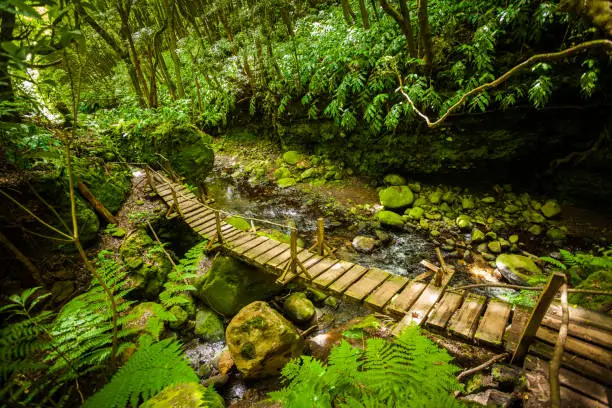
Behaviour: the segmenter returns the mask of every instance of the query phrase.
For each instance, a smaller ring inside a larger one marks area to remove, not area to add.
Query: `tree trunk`
[[[348,25],[353,25],[356,19],[356,17],[350,6],[349,1],[350,0],[341,0],[342,8],[344,17]]]
[[[377,5],[376,0],[370,0],[371,5],[376,19],[378,22],[380,19],[380,15],[379,17],[378,9]]]
[[[171,59],[173,63],[175,72],[175,78],[178,95],[181,99],[185,97],[184,85],[182,80],[180,59],[176,50],[177,48],[177,42],[175,28],[175,11],[173,5],[170,4],[169,0],[164,0],[165,7],[169,23],[169,28],[167,37]]]
[[[381,6],[384,12],[393,18],[400,27],[406,39],[409,54],[413,59],[418,57],[414,41],[414,37],[411,24],[409,11],[405,0],[400,0],[400,13],[388,3],[387,0],[379,0]]]
[[[117,10],[120,16],[121,22],[121,29],[120,29],[124,42],[127,43],[132,59],[136,75],[141,85],[144,97],[148,100],[150,100],[149,91],[146,81],[142,72],[140,60],[133,41],[131,27],[129,21],[129,16],[131,8],[130,6],[123,6],[120,1],[117,4]]]
[[[368,12],[366,7],[365,0],[359,0],[359,4],[360,12],[362,20],[363,28],[367,30],[370,29]]]
[[[0,52],[0,100],[10,102],[14,102],[14,91],[8,68],[9,64],[9,56],[4,52]],[[6,10],[2,10],[0,13],[0,43],[7,41],[11,41],[13,38],[13,33],[15,25],[15,14]],[[0,117],[3,121],[5,117]]]
[[[432,60],[432,44],[430,30],[428,19],[428,0],[418,0],[418,13],[419,35],[419,40],[422,52],[423,61],[427,72],[431,72]]]

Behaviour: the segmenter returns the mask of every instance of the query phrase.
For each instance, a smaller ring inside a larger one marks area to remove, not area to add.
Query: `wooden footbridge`
[[[549,364],[537,364],[543,360],[551,360],[562,320],[561,305],[552,299],[563,282],[563,275],[554,274],[533,310],[516,307],[500,300],[449,288],[448,284],[455,271],[451,268],[442,268],[441,274],[428,283],[416,281],[375,268],[370,268],[339,259],[325,253],[322,238],[316,252],[297,247],[297,229],[291,227],[291,243],[286,244],[250,231],[237,229],[224,221],[226,213],[203,204],[191,191],[161,174],[147,168],[147,178],[150,185],[169,208],[169,212],[175,212],[199,235],[209,240],[216,240],[227,252],[240,259],[278,277],[279,283],[287,283],[293,279],[337,297],[362,303],[373,309],[390,315],[399,320],[396,332],[409,324],[419,324],[429,330],[470,343],[475,343],[507,354],[513,364],[523,364],[530,369],[539,366],[547,368]],[[559,373],[562,407],[609,407],[612,400],[612,317],[580,308],[570,307],[568,333]]]

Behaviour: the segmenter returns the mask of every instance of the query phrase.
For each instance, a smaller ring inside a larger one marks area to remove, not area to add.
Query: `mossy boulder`
[[[409,219],[414,220],[420,220],[423,216],[425,211],[423,208],[419,207],[414,207],[407,210],[406,210],[405,214],[408,215]]]
[[[249,231],[251,228],[251,226],[248,221],[247,221],[243,218],[239,216],[231,216],[226,219],[225,222],[230,225],[240,230],[245,231]]]
[[[129,279],[136,292],[145,297],[151,299],[155,298],[161,290],[168,274],[172,269],[172,265],[160,246],[154,242],[144,229],[139,229],[128,237],[120,247],[120,254],[123,261],[128,269]]]
[[[160,392],[142,404],[139,408],[198,408],[203,406],[204,400],[207,408],[224,408],[225,404],[223,398],[219,395],[194,381],[194,382],[168,386]]]
[[[196,185],[202,184],[212,169],[214,164],[214,153],[212,147],[212,137],[205,133],[190,125],[174,125],[166,129],[160,126],[153,133],[160,132],[159,146],[157,146],[158,152],[165,155],[171,163],[173,169],[190,183]]]
[[[478,243],[483,242],[485,239],[485,234],[480,230],[476,228],[472,230],[471,238],[471,242],[475,244]]]
[[[97,164],[86,158],[78,158],[75,168],[76,177],[86,185],[90,191],[105,207],[109,212],[114,213],[118,211],[131,190],[131,181],[132,177],[131,170],[126,166],[115,163],[108,163],[103,166]]]
[[[284,162],[290,165],[295,165],[300,161],[302,157],[301,153],[300,153],[296,151],[288,151],[284,153],[282,157],[283,157]]]
[[[540,209],[540,210],[545,217],[550,219],[556,217],[561,212],[561,208],[560,206],[557,202],[553,200],[548,200]]]
[[[264,299],[279,291],[280,287],[276,285],[274,277],[231,257],[223,256],[217,256],[210,269],[203,280],[200,288],[197,293],[199,297],[215,311],[225,316],[233,316],[244,306],[256,300]]]
[[[414,196],[412,192],[408,186],[393,186],[380,190],[379,194],[379,198],[381,203],[385,208],[390,209],[399,209],[404,208],[412,204],[414,200]]]
[[[475,208],[475,204],[473,199],[470,197],[463,197],[461,201],[462,208],[465,210],[473,209]]]
[[[406,185],[406,179],[403,177],[399,175],[395,174],[389,174],[384,177],[384,183],[390,186],[399,186]]]
[[[398,214],[394,212],[390,211],[386,211],[382,210],[384,211],[379,211],[376,215],[376,219],[383,225],[390,227],[394,227],[399,228],[404,225],[404,221],[402,217]]]
[[[319,169],[313,167],[305,170],[300,174],[299,179],[301,180],[305,180],[315,178],[322,174],[321,173]]]
[[[543,274],[540,269],[531,258],[522,255],[510,254],[501,254],[495,260],[497,268],[500,272],[510,283],[520,285],[525,285],[530,278],[536,276]]]
[[[258,301],[252,303],[241,309],[231,321],[226,329],[226,339],[230,352],[238,370],[248,379],[280,375],[280,371],[288,361],[301,355],[305,344],[296,329],[290,322],[264,302]]]
[[[278,187],[283,188],[291,187],[296,185],[298,183],[297,182],[295,178],[288,177],[290,178],[283,178],[278,180],[277,183]]]
[[[51,289],[52,296],[53,300],[59,303],[69,299],[75,290],[75,286],[74,281],[68,280],[63,281],[58,281],[54,283]]]
[[[455,222],[458,227],[463,230],[469,230],[472,226],[472,222],[470,217],[464,214],[457,217],[457,218]]]
[[[566,234],[562,229],[558,228],[549,228],[546,234],[549,239],[556,242],[565,240],[566,238]]]
[[[208,308],[202,308],[196,312],[194,333],[201,339],[208,342],[213,342],[223,340],[225,329],[223,323],[217,314]]]
[[[304,292],[297,292],[290,295],[284,302],[284,310],[287,317],[293,322],[297,324],[301,324],[306,323],[311,320],[315,313],[315,309],[313,303],[309,300]]]
[[[163,306],[154,302],[143,302],[134,307],[131,311],[126,328],[135,330],[138,335],[143,334],[147,334],[151,336],[156,340],[160,338],[165,329],[165,322],[175,323],[175,317],[171,312],[167,312]]]
[[[603,313],[609,313],[612,309],[612,297],[605,295],[598,295],[583,293],[570,294],[568,301],[575,304]],[[612,271],[601,270],[590,274],[587,278],[578,285],[576,289],[584,289],[608,291],[612,291]]]
[[[173,329],[177,329],[184,325],[187,320],[189,316],[188,311],[187,313],[184,309],[177,305],[171,307],[169,311],[175,318],[175,320],[169,323],[169,327]]]
[[[439,204],[441,201],[444,193],[440,190],[437,190],[429,195],[428,198],[429,202],[432,204]]]
[[[284,167],[280,167],[274,171],[274,176],[276,180],[278,180],[291,177],[291,172],[288,168]]]

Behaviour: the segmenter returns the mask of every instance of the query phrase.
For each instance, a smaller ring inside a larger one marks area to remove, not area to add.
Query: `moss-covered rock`
[[[210,408],[224,408],[225,404],[223,398],[211,390],[209,390],[196,382],[183,383],[185,384],[171,385],[165,388],[160,392],[142,404],[139,408],[198,408],[203,406],[204,400],[206,401],[205,407]]]
[[[352,244],[353,248],[359,252],[366,253],[371,253],[376,247],[378,243],[377,240],[371,237],[363,236],[357,236],[353,239]]]
[[[476,228],[474,229],[473,230],[471,236],[471,242],[475,244],[482,242],[485,240],[485,234],[480,230]]]
[[[492,252],[492,253],[497,254],[501,253],[502,249],[502,247],[500,241],[492,241],[487,244],[488,249]]]
[[[217,314],[208,308],[199,309],[196,314],[194,333],[201,339],[208,342],[213,342],[221,340],[224,338],[225,330],[223,323]]]
[[[444,193],[440,190],[436,190],[436,191],[431,193],[428,197],[429,202],[432,204],[439,204],[441,201]]]
[[[603,313],[609,313],[612,309],[612,297],[605,295],[598,295],[583,293],[570,294],[568,301],[575,304]],[[577,286],[577,289],[584,289],[608,291],[612,291],[612,271],[605,271],[603,270],[592,273],[583,281]]]
[[[299,177],[300,180],[305,180],[315,178],[321,175],[321,171],[318,169],[314,167],[307,169],[302,172]]]
[[[417,207],[412,207],[414,208],[407,209],[405,213],[411,220],[419,220],[423,217],[424,213],[425,212],[423,208]]]
[[[556,216],[561,213],[561,208],[559,204],[555,201],[553,200],[548,200],[540,209],[540,210],[545,217],[551,219],[549,218],[553,218]]]
[[[225,316],[233,316],[244,306],[256,300],[264,299],[279,291],[280,287],[275,284],[275,279],[270,275],[262,272],[234,258],[219,255],[214,261],[210,269],[206,275],[198,292],[198,297],[208,304],[215,311]]]
[[[404,208],[412,204],[414,200],[414,196],[412,192],[408,186],[393,186],[380,190],[379,194],[379,198],[381,203],[385,208],[390,209],[397,209]]]
[[[164,150],[167,157],[170,161],[174,170],[179,174],[186,178],[189,183],[196,185],[203,184],[206,178],[212,169],[214,162],[214,153],[212,147],[212,137],[205,133],[190,125],[176,125],[170,129],[162,136],[162,140],[158,148],[163,155]]]
[[[403,177],[399,175],[395,174],[389,174],[384,177],[384,183],[390,186],[399,186],[406,185],[406,179]]]
[[[376,215],[376,219],[383,225],[390,227],[394,227],[398,228],[404,226],[404,221],[402,217],[398,214],[394,212],[390,211],[386,211],[382,210],[384,211],[379,211]]]
[[[315,313],[315,309],[313,303],[309,300],[304,292],[297,292],[290,295],[285,301],[283,306],[287,317],[293,322],[299,324],[305,323],[311,320]]]
[[[163,306],[154,302],[143,302],[134,307],[130,313],[130,317],[128,323],[126,324],[126,328],[135,330],[138,335],[143,334],[148,334],[156,340],[160,338],[165,329],[165,322],[175,322],[174,314],[167,312]]]
[[[565,240],[566,238],[566,234],[562,229],[558,228],[552,228],[548,229],[546,234],[549,239],[556,242]]]
[[[461,201],[462,208],[465,210],[473,209],[475,208],[475,204],[473,199],[470,197],[463,197]]]
[[[301,153],[300,153],[296,151],[288,151],[283,154],[283,158],[284,162],[290,165],[295,165],[300,161],[302,157]]]
[[[295,178],[288,177],[290,178],[283,178],[278,180],[277,183],[278,187],[283,188],[291,187],[296,185],[298,183],[297,182]]]
[[[290,322],[264,302],[259,301],[252,303],[240,310],[227,327],[226,334],[226,339],[230,352],[238,370],[242,373],[245,378],[259,378],[278,375],[280,371],[288,361],[302,354],[304,343],[296,329]]]
[[[496,259],[496,265],[501,274],[511,283],[519,285],[525,285],[530,278],[536,276],[543,274],[540,269],[531,258],[522,255],[510,254],[501,254]]]
[[[177,329],[184,325],[187,320],[189,316],[188,311],[187,313],[184,309],[177,305],[175,305],[170,308],[169,312],[177,319],[169,323],[169,327],[173,329]]]
[[[73,293],[75,289],[75,285],[73,281],[68,280],[66,281],[58,281],[54,283],[51,289],[52,296],[53,300],[59,303],[64,302],[62,301],[68,300]]]
[[[288,168],[284,167],[280,167],[274,171],[274,176],[276,180],[278,180],[291,177],[291,172]]]
[[[472,222],[470,217],[464,214],[463,214],[458,217],[457,218],[455,222],[458,227],[463,230],[469,230],[472,226]]]
[[[251,228],[251,226],[248,221],[247,221],[243,218],[239,216],[231,216],[226,219],[225,222],[230,225],[240,230],[245,231],[249,231]]]

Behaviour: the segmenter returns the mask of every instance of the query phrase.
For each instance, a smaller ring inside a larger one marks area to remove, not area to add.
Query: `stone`
[[[285,167],[280,167],[274,171],[274,176],[276,180],[279,180],[285,178],[289,178],[291,177],[291,173],[289,169]]]
[[[165,328],[165,323],[168,319],[162,316],[166,313],[165,308],[160,304],[153,302],[143,302],[134,307],[130,312],[131,319],[125,325],[127,329],[135,329],[137,336],[145,333],[151,335],[153,339],[158,340],[162,334]]]
[[[205,387],[196,382],[183,383],[185,384],[171,385],[165,388],[160,392],[143,403],[139,408],[168,408],[172,407],[191,408],[197,408],[202,406],[202,401],[205,394],[207,403],[205,407],[214,408],[222,408],[226,406],[223,399],[219,394],[207,392]]]
[[[244,306],[256,300],[264,299],[278,292],[281,288],[275,284],[275,278],[271,275],[261,272],[255,268],[234,258],[225,256],[217,256],[210,269],[205,276],[197,293],[198,297],[211,307],[215,311],[225,316],[233,316]]]
[[[540,210],[545,217],[550,219],[555,217],[559,214],[561,213],[561,208],[559,204],[555,201],[553,200],[548,200],[540,209]]]
[[[429,219],[430,220],[439,220],[443,217],[442,216],[440,213],[434,212],[429,212],[425,213],[425,218]]]
[[[487,196],[481,199],[482,204],[483,203],[488,204],[494,204],[496,201],[497,200],[493,197],[491,196]]]
[[[387,209],[398,209],[406,207],[413,203],[414,199],[414,195],[408,186],[393,186],[386,188],[379,191],[379,195],[380,203]]]
[[[384,244],[387,244],[392,241],[392,237],[386,232],[382,230],[378,229],[376,229],[375,232],[375,234],[380,242]]]
[[[353,239],[352,244],[353,248],[359,252],[366,253],[370,253],[376,248],[377,244],[377,240],[373,238],[365,236],[357,236]]]
[[[224,221],[228,224],[240,230],[244,231],[248,231],[252,228],[248,221],[241,217],[236,215],[229,217]]]
[[[509,204],[504,207],[504,212],[511,214],[512,214],[516,213],[520,211],[520,207],[517,206],[513,204]]]
[[[546,374],[542,372],[528,372],[525,373],[526,392],[524,399],[523,408],[538,408],[545,407],[550,405],[550,384]]]
[[[296,179],[290,177],[288,178],[283,178],[278,180],[277,183],[278,187],[283,188],[291,187],[296,185],[297,183]]]
[[[431,230],[430,232],[430,236],[433,238],[435,238],[439,236],[440,236],[440,232],[437,230]]]
[[[513,406],[514,398],[512,394],[504,393],[498,390],[494,389],[488,389],[488,390],[475,394],[471,394],[461,398],[462,400],[477,403],[481,405],[489,407],[506,408]]]
[[[458,227],[463,230],[468,230],[473,227],[472,226],[471,218],[468,216],[463,214],[458,217],[457,218],[455,222]]]
[[[533,223],[540,224],[545,222],[547,220],[546,219],[541,213],[534,211],[530,211],[528,216],[529,220]]]
[[[225,329],[223,323],[217,314],[208,308],[204,308],[197,311],[196,316],[194,333],[201,339],[206,342],[215,342],[223,339]]]
[[[452,211],[452,209],[448,203],[444,202],[443,202],[438,206],[438,210],[443,213],[446,214],[450,214]]]
[[[418,193],[420,192],[422,188],[420,184],[421,183],[415,182],[413,183],[408,184],[409,188],[414,192]]]
[[[300,180],[305,180],[318,177],[320,175],[320,171],[316,168],[309,168],[302,172],[299,177]]]
[[[288,151],[284,153],[282,157],[283,157],[284,162],[290,165],[296,165],[299,160],[301,160],[302,156],[299,152],[295,151]]]
[[[549,228],[546,234],[549,239],[553,241],[562,241],[566,239],[566,235],[564,231],[558,228]]]
[[[426,230],[430,228],[428,221],[426,219],[422,218],[419,222],[420,229],[421,228]]]
[[[426,197],[420,196],[421,197],[417,197],[413,203],[413,207],[419,207],[424,208],[429,205]],[[412,190],[415,191],[417,190]]]
[[[325,305],[332,308],[336,308],[338,305],[338,300],[336,297],[330,296],[325,299],[324,304]]]
[[[480,243],[477,247],[477,251],[481,253],[486,252],[488,248],[487,245],[487,243],[483,242],[484,243]]]
[[[419,220],[423,217],[424,213],[425,212],[423,208],[417,207],[412,207],[414,208],[407,209],[405,213],[411,220]]]
[[[187,320],[189,316],[187,312],[184,309],[177,305],[175,305],[170,308],[169,312],[175,317],[175,320],[169,323],[169,327],[173,329],[177,329],[181,327]]]
[[[386,211],[382,210],[384,211],[379,211],[376,215],[376,219],[383,225],[390,227],[394,227],[399,228],[404,225],[404,221],[400,215],[394,212],[390,211]]]
[[[406,179],[403,177],[399,175],[395,174],[389,174],[384,177],[384,183],[390,186],[401,186],[406,185]]]
[[[226,330],[226,339],[230,352],[238,370],[242,373],[245,379],[260,378],[279,375],[280,371],[288,361],[301,355],[304,348],[304,341],[291,323],[265,302],[258,301],[250,304],[241,309],[231,321]]]
[[[287,317],[293,322],[297,324],[302,324],[310,321],[315,314],[315,309],[313,303],[309,300],[304,292],[297,292],[290,295],[285,301],[283,306]]]
[[[517,367],[512,366],[503,364],[494,364],[491,370],[491,374],[494,380],[503,386],[507,389],[512,389],[514,385],[518,385],[523,374],[523,370]]]
[[[541,235],[542,231],[542,227],[539,225],[535,224],[531,226],[530,226],[528,230],[529,233],[533,235]]]
[[[321,305],[324,301],[328,296],[323,292],[319,290],[311,288],[307,288],[307,296],[313,303]]]
[[[474,228],[472,231],[471,238],[471,242],[475,244],[482,242],[485,240],[485,235],[482,231],[477,228]]]
[[[51,289],[52,295],[53,300],[59,303],[68,300],[71,296],[75,289],[75,285],[73,281],[68,280],[64,281],[58,281],[54,283]]]
[[[465,210],[471,209],[475,208],[474,200],[470,197],[464,197],[461,202],[462,208]]]
[[[501,253],[502,247],[500,242],[498,241],[492,241],[488,243],[487,246],[490,251],[495,254]]]
[[[472,378],[469,379],[466,385],[465,390],[465,394],[472,394],[488,389],[493,388],[497,388],[499,385],[495,380],[492,375],[475,374]]]
[[[438,190],[429,195],[428,199],[431,204],[439,204],[442,199],[443,193],[442,191]]]
[[[519,236],[517,235],[512,235],[509,237],[509,241],[511,244],[515,244],[518,243],[519,239]]]
[[[442,201],[450,204],[454,203],[456,199],[455,193],[454,192],[449,190],[450,191],[445,192],[442,197]]]
[[[218,368],[220,374],[227,374],[235,364],[235,363],[228,349],[224,349],[221,354],[219,359]]]
[[[526,285],[529,278],[537,275],[541,275],[542,273],[540,269],[531,258],[522,255],[510,254],[501,254],[496,259],[496,267],[506,280],[513,284],[522,285]]]

